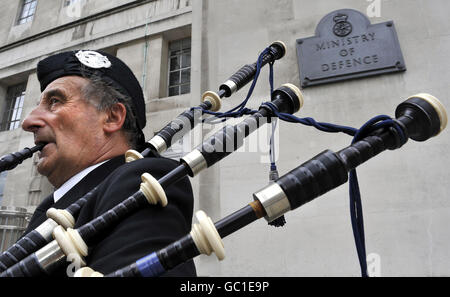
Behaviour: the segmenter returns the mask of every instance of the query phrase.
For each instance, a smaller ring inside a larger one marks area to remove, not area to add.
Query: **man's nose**
[[[35,132],[40,128],[44,127],[45,125],[45,121],[43,120],[45,112],[44,114],[43,110],[39,107],[41,106],[38,106],[32,110],[23,121],[22,126],[23,130],[30,132]]]

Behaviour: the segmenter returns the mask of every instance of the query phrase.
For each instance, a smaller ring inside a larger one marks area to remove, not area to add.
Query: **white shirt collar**
[[[87,168],[86,168],[72,177],[68,180],[59,188],[53,193],[54,201],[55,203],[80,181],[88,174],[93,170],[104,163],[108,161],[107,159],[106,161],[100,162],[102,163],[95,164]]]

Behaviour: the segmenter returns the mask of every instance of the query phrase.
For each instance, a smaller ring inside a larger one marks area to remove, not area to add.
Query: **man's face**
[[[35,143],[47,143],[40,153],[37,166],[38,172],[47,177],[56,188],[60,186],[71,177],[83,169],[98,162],[104,148],[104,132],[102,128],[106,117],[104,112],[97,111],[96,107],[84,99],[82,89],[89,83],[87,79],[76,76],[67,76],[55,80],[47,86],[41,95],[39,105],[27,116],[22,125],[23,129],[34,133]]]

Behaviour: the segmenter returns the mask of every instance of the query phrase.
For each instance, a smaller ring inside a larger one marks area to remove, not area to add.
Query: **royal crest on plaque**
[[[333,31],[335,35],[340,37],[344,37],[348,35],[352,32],[352,24],[347,21],[348,17],[346,14],[344,14],[338,13],[333,19],[336,23],[333,28]]]

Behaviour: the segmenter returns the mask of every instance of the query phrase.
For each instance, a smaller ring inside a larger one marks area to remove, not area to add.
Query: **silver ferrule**
[[[35,229],[47,242],[51,241],[53,239],[52,236],[53,229],[57,226],[58,226],[58,223],[53,220],[54,219],[49,218],[48,219]]]
[[[201,153],[201,152],[196,149],[195,149],[180,159],[190,167],[192,173],[191,177],[195,176],[196,175],[201,171],[206,168],[207,168],[207,163],[204,157]]]
[[[231,93],[232,94],[236,92],[237,90],[237,84],[235,83],[231,80],[227,80],[223,85],[229,86],[227,87],[230,89]]]
[[[259,201],[262,205],[266,212],[265,219],[269,222],[273,221],[287,212],[291,209],[289,201],[286,195],[280,186],[276,183],[272,183],[267,186],[261,190],[253,194],[254,199]]]
[[[161,153],[167,150],[167,146],[163,138],[157,135],[156,135],[149,140],[148,143],[153,146],[154,149],[157,150],[158,153]]]
[[[41,266],[45,271],[49,272],[53,271],[53,269],[57,267],[59,262],[65,259],[66,256],[55,239],[48,244],[36,252],[35,253],[36,256]]]

